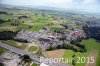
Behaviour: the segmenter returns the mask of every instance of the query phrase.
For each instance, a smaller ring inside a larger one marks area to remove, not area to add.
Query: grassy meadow
[[[86,53],[74,52],[71,50],[65,50],[65,54],[62,56],[65,58],[72,58],[73,54],[75,54],[75,57],[79,57],[77,56],[82,57],[88,57],[91,51],[94,50],[98,50],[99,52],[97,59],[95,60],[96,62],[96,66],[100,66],[100,62],[99,64],[100,60],[100,43],[98,42],[96,42],[96,40],[91,38],[91,39],[84,40],[80,43],[83,44],[86,46],[87,50],[87,52]],[[86,63],[76,63],[76,66],[85,66]],[[76,61],[78,60],[77,58]],[[73,63],[68,63],[71,64]]]

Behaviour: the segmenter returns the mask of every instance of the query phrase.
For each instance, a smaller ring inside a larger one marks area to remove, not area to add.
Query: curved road
[[[0,42],[0,46],[9,50],[18,54],[22,55],[23,57],[23,55],[28,54],[32,60],[37,62],[40,63],[40,61],[39,57],[29,52],[26,52],[17,48],[6,44],[1,41]]]
[[[18,54],[23,55],[28,54],[32,60],[40,64],[41,64],[40,59],[38,56],[29,52],[26,52],[17,48],[6,44],[1,41],[0,42],[0,46],[9,50]],[[56,63],[50,64],[46,63],[50,66],[70,66],[68,64]]]

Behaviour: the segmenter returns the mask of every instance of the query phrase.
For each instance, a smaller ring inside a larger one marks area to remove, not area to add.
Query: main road
[[[1,41],[0,42],[0,46],[9,50],[18,54],[22,55],[22,56],[26,54],[28,54],[32,60],[37,62],[40,63],[40,60],[38,56],[32,53],[28,52],[25,51],[12,46],[6,44]]]
[[[6,44],[1,41],[0,42],[0,46],[9,50],[18,54],[19,54],[23,56],[23,55],[28,54],[32,60],[36,62],[37,63],[41,64],[40,59],[38,56],[29,52],[27,52],[23,50],[17,48]],[[47,65],[52,66],[70,66],[68,64],[56,63],[47,63]]]

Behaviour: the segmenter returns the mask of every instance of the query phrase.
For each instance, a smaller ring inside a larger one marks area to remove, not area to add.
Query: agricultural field
[[[7,10],[7,14],[1,14],[0,17],[1,20],[4,20],[3,23],[0,24],[0,30],[10,30],[15,31],[23,29],[25,29],[33,31],[38,31],[38,30],[43,28],[44,27],[50,27],[52,24],[51,20],[53,19],[51,18],[50,17],[50,16],[46,14],[45,16],[43,13],[37,13],[30,11],[26,11],[22,10],[18,11],[19,10],[12,10],[14,11],[10,10],[8,12]],[[6,9],[4,10],[6,11]],[[2,12],[2,9],[1,10]]]
[[[57,30],[60,28],[58,27],[63,28],[64,28],[61,24],[61,23],[66,22],[68,24],[69,28],[80,28],[83,26],[81,25],[78,27],[77,26],[74,21],[73,21],[66,19],[60,19],[62,18],[56,19],[56,18],[60,17],[60,15],[58,16],[54,14],[51,15],[51,12],[46,12],[42,13],[41,11],[37,11],[25,10],[9,10],[1,8],[0,9],[2,11],[4,11],[8,14],[1,14],[0,17],[1,21],[2,19],[2,23],[0,25],[0,31],[10,30],[11,31],[15,31],[19,30],[24,29],[32,31],[38,31],[38,30],[43,28],[46,27],[50,28],[52,30],[53,27],[54,29],[59,28]],[[53,18],[56,17],[55,19]],[[63,15],[62,13],[61,15]]]
[[[58,58],[62,57],[65,51],[64,49],[59,49],[59,50],[47,51],[46,53],[48,57],[53,58]],[[60,54],[59,55],[59,53],[60,53]]]
[[[94,66],[99,66],[100,64],[99,62],[100,62],[100,55],[99,55],[100,54],[100,43],[96,42],[96,40],[91,38],[91,39],[84,40],[80,43],[86,45],[87,51],[86,53],[74,52],[72,50],[65,50],[65,52],[63,56],[64,58],[72,58],[72,57],[75,54],[75,57],[76,57],[76,62],[78,60],[77,57],[90,57],[91,56],[95,57],[97,55],[97,56],[94,62],[95,63]],[[76,63],[76,66],[87,66],[87,64],[86,63]],[[90,53],[93,52],[93,54]],[[69,63],[69,64],[72,64],[72,63]],[[95,54],[94,56],[93,54]],[[93,52],[94,51],[94,52]],[[87,60],[86,60],[87,61]]]

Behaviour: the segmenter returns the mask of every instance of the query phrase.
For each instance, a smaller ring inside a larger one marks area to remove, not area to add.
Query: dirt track
[[[94,63],[88,63],[85,66],[96,66],[96,60],[98,56],[99,51],[98,50],[92,50],[89,55],[89,57],[94,57]],[[90,60],[91,60],[91,59]],[[92,61],[91,61],[92,62]]]

